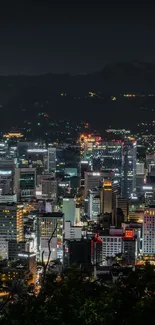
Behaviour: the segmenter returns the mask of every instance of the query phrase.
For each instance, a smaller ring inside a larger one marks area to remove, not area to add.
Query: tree
[[[131,271],[128,277],[119,279],[117,283],[107,285],[101,281],[97,281],[91,282],[85,271],[80,271],[75,268],[65,271],[60,282],[56,282],[56,275],[52,274],[47,276],[44,283],[44,287],[41,291],[39,297],[31,297],[27,295],[20,297],[17,303],[8,305],[4,312],[4,316],[0,321],[0,325],[52,325],[71,325],[76,323],[76,325],[113,325],[117,323],[121,325],[134,325],[146,323],[149,314],[149,324],[154,325],[155,293],[155,272],[152,266],[148,265],[142,270]]]

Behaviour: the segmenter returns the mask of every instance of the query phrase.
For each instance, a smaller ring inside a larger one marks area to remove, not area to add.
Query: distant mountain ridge
[[[6,126],[10,128],[15,125],[22,125],[23,121],[27,120],[31,120],[35,121],[36,117],[39,112],[46,112],[54,119],[66,118],[81,119],[95,123],[96,126],[100,125],[101,127],[116,124],[125,127],[129,127],[134,124],[137,117],[137,124],[141,118],[144,122],[149,113],[151,120],[154,109],[154,97],[147,97],[142,98],[138,96],[132,101],[118,95],[126,93],[144,93],[148,94],[155,93],[155,63],[147,63],[134,61],[132,62],[116,63],[107,65],[100,71],[84,75],[73,76],[68,74],[48,74],[32,76],[25,75],[11,76],[0,76],[0,106],[1,114],[0,125],[1,129],[6,129]],[[103,93],[102,95],[91,99],[88,95],[89,92]],[[150,107],[150,113],[147,112],[140,107]],[[115,96],[118,100],[112,101],[110,96]],[[60,96],[63,92],[67,96]]]
[[[50,89],[50,93],[54,93],[55,94],[64,91],[74,95],[81,95],[89,91],[98,91],[112,93],[117,93],[133,91],[134,92],[149,92],[155,90],[155,63],[149,63],[134,61],[132,62],[115,63],[105,66],[101,71],[97,72],[88,74],[83,74],[74,76],[67,74],[54,74],[50,73],[41,75],[30,76],[26,75],[8,76],[0,76],[0,90],[3,89],[5,94],[6,90],[10,91],[13,88],[20,92],[27,89],[27,91],[32,90],[38,89],[42,88],[43,91]]]

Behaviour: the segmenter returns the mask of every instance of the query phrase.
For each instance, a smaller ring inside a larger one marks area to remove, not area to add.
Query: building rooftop
[[[0,203],[0,206],[13,206],[18,205],[16,203],[12,202],[9,203],[9,202],[5,203]]]
[[[38,215],[39,217],[50,218],[63,218],[64,214],[61,212],[52,212],[48,213],[41,213]]]

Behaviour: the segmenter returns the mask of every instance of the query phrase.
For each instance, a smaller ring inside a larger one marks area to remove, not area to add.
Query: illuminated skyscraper
[[[85,172],[87,172],[91,170],[90,162],[87,160],[82,160],[80,163],[80,179],[81,177],[80,182],[81,187],[84,187],[85,185]]]
[[[113,140],[113,141],[106,142],[108,141],[101,141],[93,146],[92,158],[93,170],[96,171],[100,171],[104,170],[109,171],[113,171],[114,173],[113,177],[116,184],[117,181],[120,188],[121,184],[122,164],[123,143],[120,141]]]
[[[136,191],[137,193],[141,193],[142,187],[144,184],[145,172],[144,163],[138,162],[137,160],[136,167]]]
[[[63,210],[64,218],[64,222],[69,221],[70,221],[72,226],[74,226],[75,222],[76,210],[76,202],[75,198],[71,197],[67,196],[69,197],[64,197],[63,200]]]
[[[48,240],[52,237],[50,244],[51,255],[49,259],[54,260],[58,258],[62,258],[62,248],[63,244],[62,242],[63,222],[63,214],[60,212],[54,212],[52,213],[44,213],[39,215],[37,221],[37,225],[38,249],[40,256],[41,259],[43,255],[44,262],[45,261],[47,261],[49,255],[49,251]]]
[[[10,194],[10,195],[14,193],[14,183],[15,167],[14,160],[6,160],[2,159],[4,160],[0,160],[0,193],[1,195],[5,195]]]
[[[3,259],[8,258],[8,241],[16,240],[14,241],[19,242],[23,241],[23,206],[22,206],[15,204],[0,204],[0,255]]]
[[[48,148],[48,160],[47,167],[49,168],[47,168],[49,173],[54,173],[55,175],[56,169],[56,148],[55,148],[51,147],[53,148]]]
[[[151,206],[145,210],[143,220],[143,235],[142,250],[144,255],[150,255],[155,254],[155,206]]]
[[[87,195],[89,190],[91,190],[95,188],[95,187],[97,188],[101,186],[103,182],[104,177],[104,173],[102,172],[85,172],[85,187],[84,191],[85,199]]]
[[[125,140],[123,148],[123,161],[122,180],[122,196],[125,198],[130,198],[131,194],[135,192],[136,190],[136,167],[137,147],[137,142],[134,140]]]
[[[124,220],[127,221],[128,219],[128,200],[120,197],[117,197],[116,205],[118,209],[121,209],[124,217]]]
[[[89,191],[88,200],[89,204],[88,202],[88,215],[90,218],[90,220],[97,221],[97,217],[100,213],[100,198],[99,191],[96,189]]]
[[[52,178],[52,176],[47,174],[43,175],[38,175],[37,178],[37,186],[41,186],[41,197],[45,199],[49,199],[56,200],[57,194],[57,180]]]
[[[20,198],[30,198],[35,196],[36,178],[36,169],[34,168],[16,168],[15,171],[15,192],[18,196]]]
[[[107,179],[104,179],[103,186],[101,189],[100,193],[101,199],[101,213],[103,214],[108,213],[112,213],[113,206],[112,197],[112,181]]]

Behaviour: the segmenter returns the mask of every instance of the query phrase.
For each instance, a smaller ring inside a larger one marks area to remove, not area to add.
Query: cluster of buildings
[[[154,263],[155,255],[155,155],[146,156],[145,161],[138,161],[137,156],[137,141],[127,133],[123,133],[123,140],[104,140],[94,135],[81,135],[77,143],[71,144],[61,143],[27,142],[15,136],[9,137],[0,142],[0,280],[9,286],[16,278],[24,279],[30,283],[39,284],[40,275],[44,269],[36,263],[43,266],[49,259],[51,264],[58,260],[63,267],[68,267],[73,264],[80,265],[94,265],[100,268],[109,266],[117,263],[128,266],[132,266],[145,263],[146,259]]]

